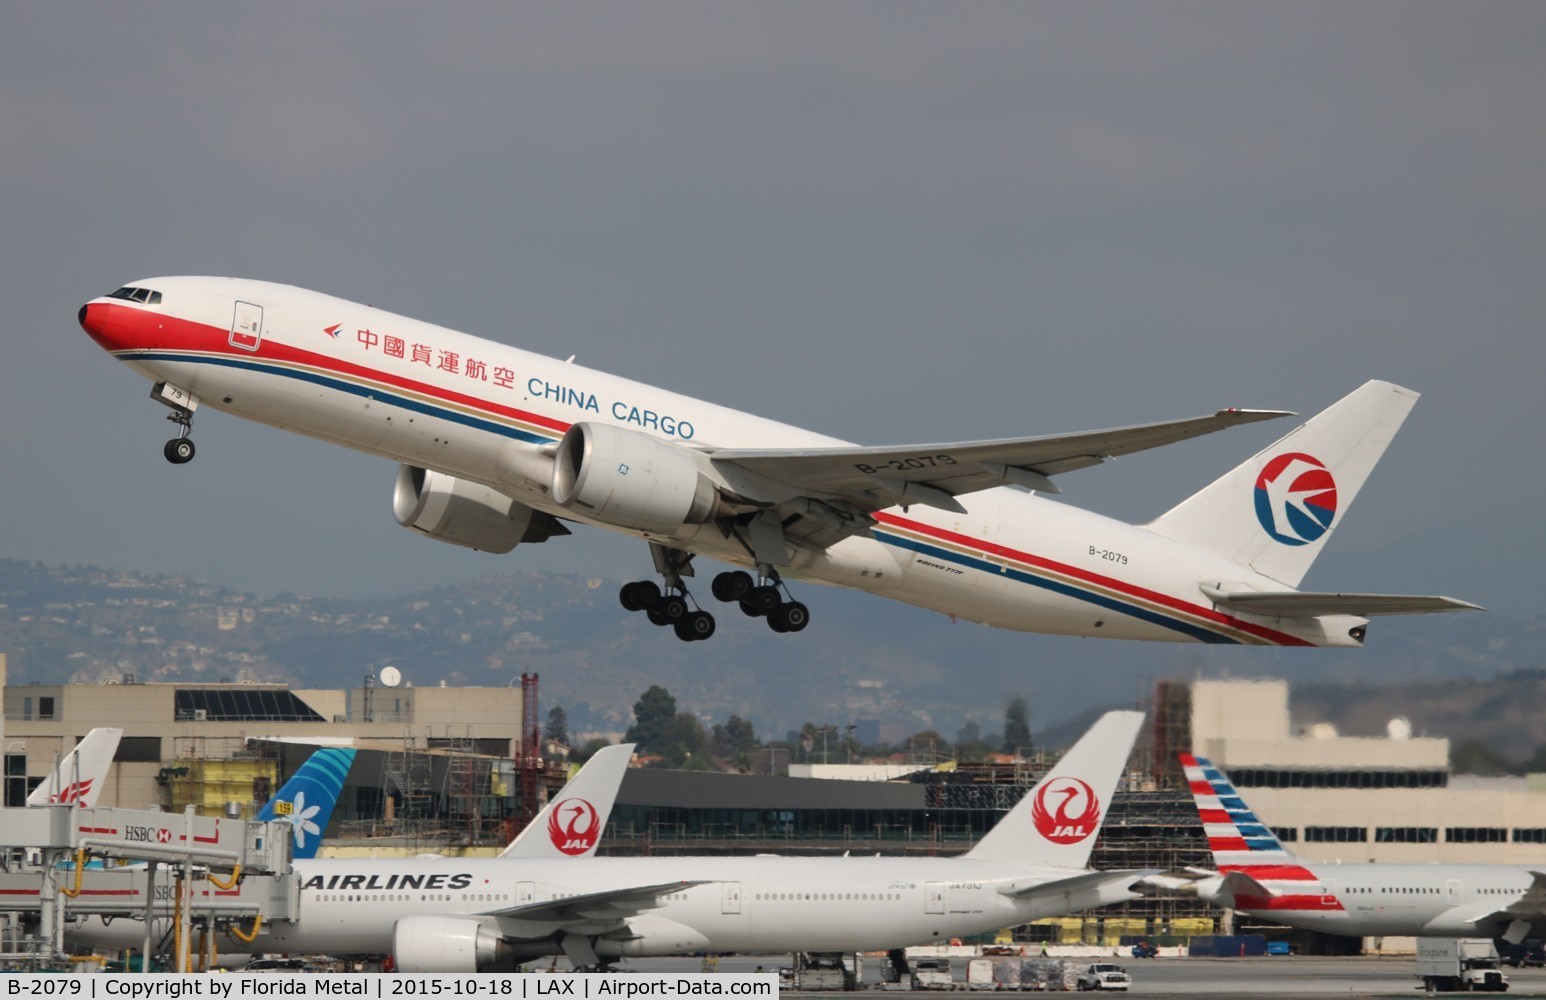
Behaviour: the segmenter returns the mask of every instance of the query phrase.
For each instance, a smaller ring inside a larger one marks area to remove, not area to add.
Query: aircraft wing
[[[1078,433],[1038,437],[886,447],[846,447],[790,450],[724,449],[710,453],[716,467],[736,466],[765,481],[791,489],[785,500],[798,496],[844,501],[867,511],[916,503],[959,511],[955,496],[997,486],[1018,485],[1045,492],[1059,492],[1049,476],[1095,465],[1113,457],[1166,445],[1238,425],[1291,415],[1288,411],[1231,409],[1200,417]]]
[[[525,903],[485,912],[493,916],[529,923],[550,924],[553,932],[577,924],[606,924],[619,922],[660,905],[660,897],[705,884],[708,880],[679,881],[582,894],[545,901]]]
[[[1546,917],[1546,873],[1532,870],[1531,874],[1533,878],[1531,886],[1521,898],[1508,906],[1499,914],[1519,919],[1538,919]]]
[[[1349,615],[1369,617],[1485,609],[1478,605],[1444,596],[1322,593],[1289,591],[1277,592],[1229,592],[1205,585],[1201,591],[1215,603],[1232,610],[1250,614],[1285,617],[1315,617],[1323,615]]]

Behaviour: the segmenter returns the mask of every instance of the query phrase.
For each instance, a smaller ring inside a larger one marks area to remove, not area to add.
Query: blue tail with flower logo
[[[292,859],[306,859],[315,857],[355,756],[355,749],[325,747],[317,749],[267,803],[257,816],[258,820],[290,823],[292,833]]]

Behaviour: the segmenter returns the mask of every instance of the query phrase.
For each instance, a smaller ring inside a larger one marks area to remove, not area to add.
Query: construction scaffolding
[[[278,785],[280,762],[276,748],[269,744],[232,737],[183,736],[174,738],[174,759],[160,770],[156,780],[163,790],[163,807],[180,814],[191,803],[199,816],[225,816],[234,815],[244,819],[254,818]]]

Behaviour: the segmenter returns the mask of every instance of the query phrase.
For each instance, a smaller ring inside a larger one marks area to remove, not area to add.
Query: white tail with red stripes
[[[123,732],[121,728],[93,728],[70,753],[58,761],[43,782],[28,795],[28,806],[68,803],[88,807],[94,806],[105,784]]]

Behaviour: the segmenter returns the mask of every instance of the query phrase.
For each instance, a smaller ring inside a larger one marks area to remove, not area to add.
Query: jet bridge
[[[53,955],[63,954],[66,919],[79,916],[126,917],[145,920],[145,953],[151,950],[152,929],[158,924],[177,927],[179,970],[185,970],[193,928],[242,934],[244,923],[256,933],[257,921],[294,920],[299,906],[299,883],[290,867],[290,824],[196,815],[191,806],[181,815],[155,811],[55,806],[0,810],[0,844],[6,845],[4,870],[0,872],[0,910],[38,913],[41,933]]]

